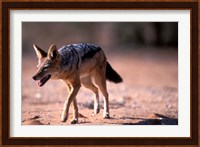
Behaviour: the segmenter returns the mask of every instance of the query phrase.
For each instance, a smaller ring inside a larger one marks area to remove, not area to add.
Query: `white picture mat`
[[[190,11],[188,10],[11,10],[10,13],[10,81],[10,137],[190,137]],[[131,125],[121,126],[123,125],[116,126],[106,125],[98,126],[94,125],[88,126],[65,125],[59,126],[48,125],[36,126],[30,126],[22,125],[21,105],[22,99],[22,78],[22,38],[22,22],[40,22],[38,21],[45,22],[178,22],[178,125]]]

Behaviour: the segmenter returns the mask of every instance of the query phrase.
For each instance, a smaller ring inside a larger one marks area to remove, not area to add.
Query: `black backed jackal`
[[[81,86],[81,84],[85,87],[90,89],[95,95],[94,102],[94,114],[98,114],[100,110],[98,89],[101,91],[104,97],[104,107],[103,118],[109,118],[109,105],[108,94],[106,86],[106,79],[111,81],[115,83],[119,83],[122,82],[122,78],[120,76],[111,66],[108,62],[102,49],[98,46],[92,44],[84,43],[79,44],[73,44],[64,46],[59,49],[54,45],[51,45],[47,53],[37,46],[33,45],[37,55],[38,59],[37,71],[33,77],[34,80],[39,80],[38,85],[42,86],[50,79],[60,79],[64,81],[67,87],[69,94],[67,100],[65,101],[63,111],[61,117],[61,121],[65,122],[67,120],[69,108],[71,103],[73,104],[73,120],[70,122],[73,124],[78,122],[78,109],[76,100],[76,96]],[[94,78],[95,86],[92,82],[91,78]]]

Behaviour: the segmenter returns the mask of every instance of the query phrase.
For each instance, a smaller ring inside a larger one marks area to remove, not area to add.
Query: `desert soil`
[[[101,94],[100,96],[101,112],[93,117],[93,93],[89,90],[82,87],[81,88],[77,96],[77,100],[79,109],[79,123],[75,125],[153,125],[174,125],[178,124],[178,57],[177,50],[173,49],[164,50],[160,49],[150,49],[148,50],[142,50],[126,51],[123,53],[108,53],[107,56],[108,60],[115,70],[119,72],[123,79],[124,83],[116,84],[107,82],[107,87],[109,95],[110,109],[110,119],[103,119],[102,115],[103,109],[103,98]],[[32,76],[36,71],[37,60],[35,56],[23,56],[22,87],[22,125],[70,125],[70,117],[72,117],[72,109],[70,109],[69,120],[65,123],[61,123],[60,118],[64,102],[68,94],[64,83],[60,81],[50,80],[42,87],[39,87],[36,82],[32,80]]]

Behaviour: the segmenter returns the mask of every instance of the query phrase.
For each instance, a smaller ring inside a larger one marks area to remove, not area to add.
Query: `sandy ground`
[[[110,108],[110,119],[103,119],[102,115],[103,109],[103,99],[101,94],[100,97],[101,110],[99,114],[95,116],[92,115],[93,111],[93,93],[89,90],[82,87],[81,88],[77,96],[79,111],[79,122],[77,125],[152,125],[174,125],[178,124],[178,55],[176,50],[171,49],[167,50],[150,49],[146,50],[124,51],[124,53],[117,53],[107,54],[108,60],[115,70],[118,71],[123,78],[124,82],[119,84],[107,82],[107,86],[109,94]],[[22,93],[22,125],[69,125],[72,114],[72,110],[70,108],[70,115],[68,120],[65,124],[60,122],[60,118],[64,102],[68,94],[65,86],[62,81],[49,80],[43,87],[39,87],[36,82],[32,80],[32,76],[36,71],[36,67],[37,61],[36,56],[30,57],[24,56],[23,59],[22,84],[23,88]]]

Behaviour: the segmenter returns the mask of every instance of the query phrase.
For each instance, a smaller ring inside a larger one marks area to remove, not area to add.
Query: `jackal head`
[[[56,77],[59,73],[61,69],[60,66],[60,62],[61,58],[59,53],[55,45],[51,45],[48,51],[48,53],[43,50],[39,47],[33,44],[33,48],[35,49],[36,54],[38,58],[37,72],[36,72],[32,78],[35,80],[39,80],[38,84],[40,87],[44,85],[50,78],[56,78]]]

